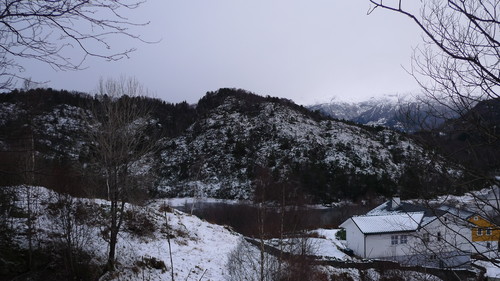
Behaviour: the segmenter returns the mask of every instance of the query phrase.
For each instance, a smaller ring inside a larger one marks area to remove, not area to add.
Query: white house
[[[454,225],[450,215],[442,210],[436,210],[400,201],[399,198],[393,198],[372,210],[365,215],[351,217],[340,225],[346,232],[347,245],[358,256],[369,259],[383,259],[394,260],[405,264],[441,267],[459,267],[467,265],[470,261],[470,247],[466,237],[470,237],[470,229],[459,225]]]
[[[454,220],[454,225],[463,226],[470,229],[470,236],[467,237],[468,246],[471,253],[475,253],[487,258],[494,259],[498,259],[500,250],[500,246],[499,242],[500,238],[500,228],[493,222],[492,222],[488,216],[481,213],[469,211],[463,208],[458,208],[451,206],[441,206],[440,210],[446,211],[448,216],[451,217],[450,220]]]

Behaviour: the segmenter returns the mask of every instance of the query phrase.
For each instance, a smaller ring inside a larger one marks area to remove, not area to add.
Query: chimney
[[[401,202],[400,197],[396,196],[391,198],[390,208],[391,210],[395,210],[396,208],[400,206]]]

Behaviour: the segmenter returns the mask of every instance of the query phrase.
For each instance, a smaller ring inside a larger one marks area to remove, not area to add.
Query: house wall
[[[366,241],[367,257],[372,258],[404,256],[419,254],[426,254],[430,252],[439,252],[450,251],[450,241],[454,240],[450,238],[452,233],[456,231],[447,231],[447,228],[437,220],[434,220],[423,228],[417,231],[408,232],[392,233],[372,235],[368,235]],[[403,234],[407,236],[407,244],[401,244],[401,239],[399,239],[398,244],[394,245],[392,243],[392,236],[396,235],[400,238]]]
[[[433,221],[433,227],[436,228],[437,227],[444,235],[445,241],[447,241],[447,247],[451,248],[455,248],[457,250],[468,253],[472,252],[472,245],[470,241],[471,233],[470,224],[467,222],[461,219],[449,214],[443,216],[440,220]],[[451,249],[447,250],[451,252]]]
[[[474,216],[469,218],[469,222],[475,226],[472,229],[472,242],[489,241],[498,241],[500,238],[500,229],[493,224],[488,221],[480,216]],[[491,232],[488,236],[487,232],[488,228]],[[480,234],[477,230],[481,229]]]
[[[387,259],[397,261],[403,264],[428,266],[437,267],[461,267],[470,263],[470,244],[466,237],[470,237],[470,228],[452,224],[449,220],[445,226],[442,221],[435,220],[416,232],[407,232],[380,234],[372,234],[366,236],[366,254],[361,257],[370,258]],[[392,237],[398,235],[398,244],[392,245]],[[401,244],[401,236],[406,235],[407,240],[407,244]],[[427,232],[428,242],[423,236]]]
[[[433,221],[425,225],[417,231],[392,233],[372,234],[365,235],[359,229],[354,222],[350,219],[341,225],[346,231],[347,246],[357,255],[364,258],[383,259],[394,260],[404,264],[440,267],[463,267],[470,264],[470,254],[473,250],[472,236],[470,223],[451,215],[445,215],[440,218]],[[393,245],[391,237],[397,235],[398,237],[398,244]],[[407,243],[402,245],[400,237],[404,234],[407,238]],[[498,243],[496,244],[491,243],[490,248],[498,247]]]
[[[479,241],[473,243],[474,247],[474,251],[471,252],[476,253],[478,253],[488,258],[495,259],[499,257],[499,253],[498,249],[499,245],[498,241]]]
[[[376,234],[366,235],[366,254],[365,258],[393,258],[399,256],[404,256],[409,254],[411,249],[410,249],[409,245],[411,245],[413,237],[411,233],[405,232],[400,233]],[[398,236],[398,244],[392,245],[392,236]],[[407,244],[401,244],[401,236],[406,236],[407,240]]]
[[[438,267],[463,267],[468,265],[470,261],[471,244],[468,238],[471,235],[470,230],[463,221],[454,221],[452,216],[446,218],[446,215],[431,222],[415,233],[415,237],[411,246],[412,252],[415,256],[415,258],[419,260],[417,264]]]
[[[364,235],[351,219],[347,220],[342,226],[346,231],[346,237],[347,247],[351,249],[357,256],[364,257]]]
[[[455,240],[460,241],[459,248],[466,251],[483,255],[488,258],[498,258],[499,254],[500,229],[495,225],[480,216],[472,216],[468,221],[459,225],[461,237]],[[487,229],[491,229],[489,235]],[[477,231],[481,228],[481,232]]]

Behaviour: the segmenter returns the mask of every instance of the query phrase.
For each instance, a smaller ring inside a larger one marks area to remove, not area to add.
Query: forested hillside
[[[137,173],[147,174],[148,181],[137,194],[153,196],[203,196],[223,198],[244,198],[268,201],[281,199],[284,191],[288,199],[314,202],[329,202],[345,198],[358,199],[370,194],[392,195],[397,192],[406,197],[416,197],[423,194],[461,191],[449,189],[449,182],[460,177],[460,172],[431,150],[422,147],[407,135],[380,127],[361,126],[350,122],[336,120],[295,104],[290,100],[260,96],[243,90],[221,89],[207,94],[196,105],[167,103],[161,100],[143,97],[121,97],[121,102],[129,100],[136,105],[149,108],[148,120],[141,120],[147,125],[147,142],[155,144],[155,150],[134,164]],[[95,126],[91,121],[100,99],[86,94],[46,89],[29,90],[0,94],[0,161],[1,185],[23,184],[31,174],[25,171],[34,170],[33,183],[76,194],[97,193],[88,188],[99,179],[99,173],[91,169],[94,146],[89,136]]]

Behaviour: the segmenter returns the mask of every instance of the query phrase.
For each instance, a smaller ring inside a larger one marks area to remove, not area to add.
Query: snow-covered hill
[[[285,190],[291,200],[320,201],[330,202],[342,198],[360,198],[368,192],[390,195],[409,182],[422,184],[412,189],[428,188],[432,191],[446,189],[446,184],[436,178],[447,174],[450,170],[442,159],[419,145],[408,136],[382,127],[362,126],[326,117],[285,99],[259,96],[239,89],[221,89],[204,96],[195,107],[184,103],[175,105],[152,99],[139,98],[134,101],[152,108],[148,129],[150,141],[157,143],[158,152],[134,166],[146,167],[155,181],[147,191],[156,196],[184,196],[255,199],[258,194],[261,200],[275,200],[282,197],[279,193]],[[92,114],[91,107],[100,101],[87,95],[40,89],[25,93],[13,93],[0,96],[0,115],[5,117],[0,124],[0,171],[6,171],[6,176],[0,179],[1,184],[24,184],[22,175],[25,170],[27,153],[34,152],[37,175],[41,185],[57,187],[62,182],[76,182],[84,186],[90,177],[74,178],[86,173],[92,156],[88,135],[92,127],[88,121]]]
[[[271,182],[294,181],[295,191],[330,198],[356,195],[356,188],[362,193],[380,187],[379,192],[387,191],[396,186],[407,170],[421,165],[436,171],[444,172],[444,163],[403,134],[387,129],[358,126],[326,118],[321,118],[306,110],[300,110],[286,102],[258,97],[247,98],[237,92],[221,91],[206,95],[205,100],[210,106],[201,117],[181,136],[168,140],[162,153],[160,190],[169,194],[177,194],[193,196],[226,197],[247,198],[252,196],[256,182],[265,177],[263,169],[272,175]]]
[[[101,280],[169,280],[173,270],[176,279],[183,280],[206,280],[224,280],[228,255],[243,237],[225,227],[212,224],[168,207],[159,200],[144,206],[127,204],[124,226],[118,240],[117,251],[117,271]],[[48,267],[57,266],[57,256],[59,252],[64,253],[65,247],[69,242],[75,250],[80,250],[92,257],[90,263],[100,266],[106,263],[108,247],[106,240],[106,214],[109,209],[109,201],[94,199],[74,198],[53,192],[43,187],[23,186],[2,187],[1,194],[12,194],[14,199],[12,207],[21,213],[28,213],[28,201],[30,209],[34,249],[44,251],[49,261]],[[6,216],[11,227],[11,235],[12,243],[24,249],[28,249],[28,220],[23,216]],[[170,237],[173,267],[170,262],[168,237]],[[64,274],[64,266],[55,271],[59,274]],[[67,232],[71,235],[72,243],[68,239]],[[3,256],[2,262],[11,258]],[[14,213],[1,213],[5,215]]]

